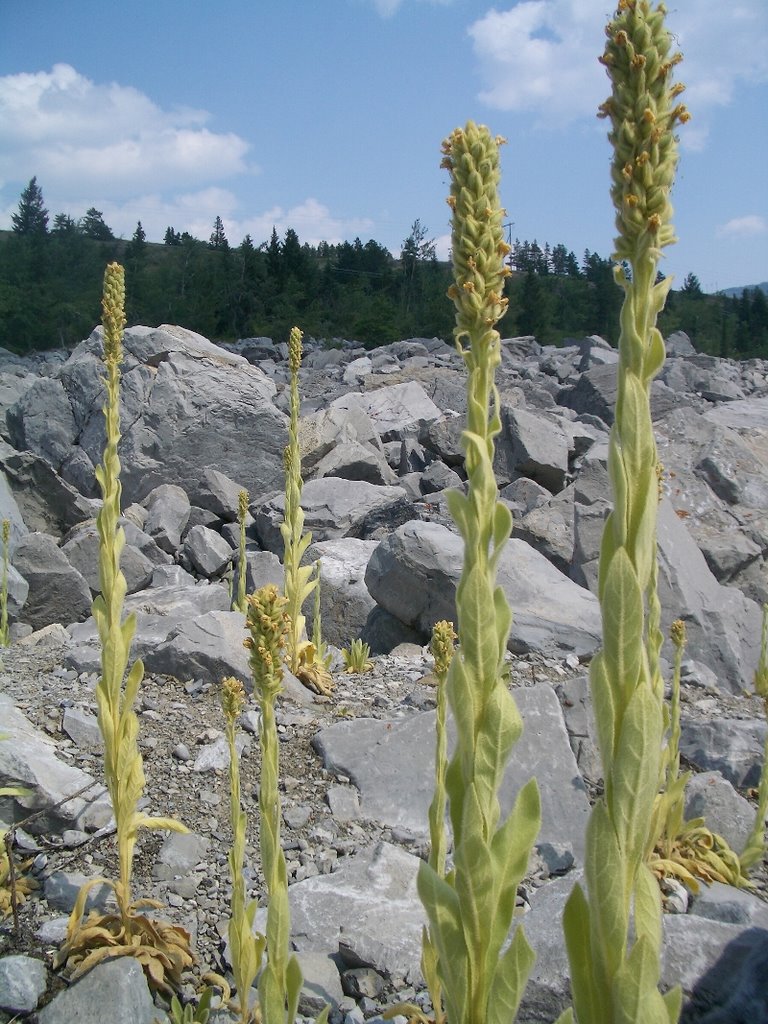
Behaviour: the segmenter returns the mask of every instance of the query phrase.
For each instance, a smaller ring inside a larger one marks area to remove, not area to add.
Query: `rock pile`
[[[436,619],[452,618],[463,545],[446,511],[445,489],[465,486],[460,439],[466,410],[464,367],[457,353],[439,339],[411,339],[367,353],[353,345],[307,345],[301,373],[303,508],[314,542],[308,555],[322,563],[321,613],[325,638],[338,648],[361,636],[377,655],[374,675],[342,682],[329,702],[319,701],[288,677],[282,719],[286,845],[291,883],[293,936],[307,979],[301,1010],[311,1017],[330,999],[338,1021],[362,1021],[404,990],[424,1002],[419,967],[422,916],[414,885],[430,796],[434,696],[423,646]],[[227,886],[226,760],[215,688],[225,674],[248,679],[243,616],[230,608],[233,578],[244,567],[249,590],[282,579],[282,451],[287,439],[287,346],[251,338],[223,348],[177,326],[126,330],[122,393],[123,567],[138,625],[132,653],[146,662],[141,718],[151,813],[184,813],[195,835],[141,844],[137,875],[195,935],[206,964],[221,969]],[[561,906],[580,871],[589,793],[601,779],[584,668],[600,644],[600,609],[594,595],[601,528],[609,507],[607,444],[615,392],[615,351],[595,336],[557,349],[528,338],[505,339],[499,381],[502,425],[494,464],[502,496],[513,511],[515,530],[498,573],[515,615],[507,657],[527,731],[514,753],[501,801],[507,806],[521,783],[535,773],[543,795],[543,825],[520,914],[539,958],[519,1019],[551,1022],[568,1001],[567,968],[559,922]],[[57,941],[55,915],[72,904],[72,864],[86,874],[109,873],[110,813],[104,798],[84,788],[100,775],[93,692],[100,659],[90,604],[99,586],[95,471],[104,443],[99,329],[71,353],[23,358],[0,352],[0,517],[11,520],[9,606],[14,640],[0,677],[0,780],[32,787],[33,796],[0,804],[0,816],[27,845],[44,888],[29,901],[30,950]],[[754,813],[734,789],[756,785],[765,733],[758,706],[747,698],[759,653],[761,603],[768,601],[768,361],[733,362],[695,354],[684,335],[669,338],[670,357],[652,391],[655,422],[664,472],[659,521],[660,592],[665,630],[676,617],[688,624],[682,748],[699,774],[689,789],[690,807],[739,848]],[[734,961],[766,966],[768,907],[758,896],[714,886],[681,914],[666,916],[664,983],[682,981],[691,998],[687,1021],[727,1020],[700,1008],[721,997],[752,999],[749,972],[730,969],[726,994],[716,962],[727,946]],[[158,1013],[133,965],[116,961],[54,998],[37,1015],[44,1024],[76,1019],[75,999],[105,1015],[104,994],[114,985],[126,1020],[151,1021]],[[0,1015],[35,1011],[52,978],[26,955],[0,958]],[[238,492],[250,492],[245,567],[238,564]],[[247,739],[242,768],[253,789],[259,776],[254,739]],[[255,856],[250,881],[256,894],[262,885]]]

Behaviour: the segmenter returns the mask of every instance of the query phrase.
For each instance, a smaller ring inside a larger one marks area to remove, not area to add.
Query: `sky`
[[[130,238],[140,219],[149,241],[161,241],[168,225],[207,241],[218,215],[233,246],[248,232],[256,245],[292,227],[303,242],[375,239],[396,254],[418,218],[444,259],[449,252],[448,178],[440,166],[440,142],[455,127],[473,119],[509,140],[502,152],[501,198],[508,214],[510,237],[611,256],[614,230],[609,190],[610,147],[595,109],[610,93],[610,83],[598,61],[612,2],[604,0],[437,0],[109,0],[0,0],[0,228],[9,229],[23,189],[35,175],[51,217],[62,211],[76,219],[95,206],[118,237]],[[673,197],[678,243],[666,249],[662,269],[680,283],[694,272],[706,292],[768,280],[768,5],[764,0],[670,0],[667,22],[685,57],[677,70],[693,120],[680,128],[680,161]]]

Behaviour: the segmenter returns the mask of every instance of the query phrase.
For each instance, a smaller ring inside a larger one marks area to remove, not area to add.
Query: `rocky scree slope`
[[[321,606],[324,635],[337,648],[362,635],[376,653],[374,674],[347,678],[337,657],[333,697],[316,698],[288,676],[280,718],[286,852],[291,880],[293,936],[308,979],[301,1010],[312,1017],[323,998],[335,1005],[334,1019],[354,1021],[376,1013],[394,993],[410,989],[423,1001],[418,963],[422,917],[414,887],[415,864],[425,848],[434,724],[434,693],[423,648],[434,620],[450,616],[463,553],[443,500],[446,488],[464,486],[460,437],[466,405],[463,367],[457,354],[439,339],[410,339],[368,353],[346,342],[334,350],[307,343],[301,377],[305,515],[323,575]],[[237,559],[239,489],[249,490],[247,588],[281,580],[282,452],[287,436],[287,346],[256,338],[222,348],[179,327],[128,329],[122,391],[125,570],[138,627],[133,650],[148,668],[140,708],[150,811],[177,814],[194,830],[193,838],[144,836],[138,851],[136,892],[161,897],[171,916],[192,931],[204,964],[224,971],[228,835],[225,755],[216,687],[225,674],[248,679],[243,616],[231,610],[230,588]],[[100,773],[93,693],[100,657],[89,606],[98,587],[94,468],[104,448],[99,330],[70,354],[0,358],[0,513],[12,523],[9,598],[14,644],[4,656],[0,780],[33,785],[33,798],[3,802],[0,813],[33,858],[41,889],[22,909],[22,936],[2,932],[0,1013],[37,1012],[42,1021],[74,1019],[70,997],[101,1007],[114,978],[92,974],[56,998],[56,978],[12,956],[52,949],[81,874],[115,874],[109,807],[91,791],[71,797]],[[526,722],[502,800],[534,773],[543,789],[544,823],[520,910],[539,957],[520,1020],[552,1021],[567,1001],[567,969],[558,912],[579,870],[589,795],[601,782],[585,670],[600,641],[599,609],[594,594],[600,533],[608,509],[607,438],[615,392],[615,350],[594,336],[559,349],[540,347],[533,338],[505,339],[499,379],[503,426],[494,469],[516,525],[499,573],[516,617],[509,645],[510,677]],[[682,748],[699,773],[690,786],[689,805],[738,849],[750,827],[753,810],[741,795],[757,783],[765,728],[757,702],[746,697],[759,654],[760,604],[767,600],[768,364],[697,356],[683,334],[667,339],[670,357],[653,390],[654,415],[665,472],[659,522],[660,588],[665,626],[680,616],[688,623]],[[749,982],[766,957],[764,865],[754,895],[714,887],[693,901],[670,892],[667,925],[665,982],[681,981],[692,996],[687,1020],[711,1020],[700,1007],[728,999],[755,1000]],[[259,894],[256,705],[244,719],[242,769],[251,818],[249,883]],[[158,1013],[130,965],[106,965],[134,995],[137,1021]],[[743,980],[717,981],[735,941]],[[2,986],[39,977],[23,1007]]]

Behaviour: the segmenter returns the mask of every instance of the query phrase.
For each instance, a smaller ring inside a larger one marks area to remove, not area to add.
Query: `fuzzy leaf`
[[[662,996],[668,1014],[669,1024],[678,1024],[682,1008],[683,994],[681,986],[677,985]]]
[[[538,784],[534,777],[519,792],[509,816],[493,837],[491,844],[492,868],[496,882],[495,907],[489,939],[489,956],[496,957],[507,936],[514,913],[517,889],[527,868],[532,847],[540,828],[541,818],[541,806]]]
[[[598,743],[602,760],[604,777],[609,777],[612,770],[615,751],[615,740],[616,704],[608,675],[603,652],[599,652],[592,660],[589,673],[591,693],[598,735]]]
[[[293,954],[288,960],[285,970],[285,981],[287,1008],[287,1013],[285,1017],[287,1024],[293,1024],[296,1018],[303,981],[303,975],[297,957]]]
[[[625,867],[623,859],[604,799],[600,798],[593,808],[586,829],[586,843],[585,866],[591,905],[592,918],[596,933],[592,943],[592,954],[605,964],[605,970],[608,976],[614,975],[624,956],[627,938],[629,899],[624,889]]]
[[[634,897],[634,915],[635,931],[638,938],[645,938],[657,959],[660,954],[662,939],[662,912],[660,892],[658,882],[646,864],[642,863],[638,869]]]
[[[438,951],[438,962],[444,989],[449,1019],[460,1020],[467,998],[467,951],[460,914],[458,897],[448,882],[439,877],[429,865],[422,861],[419,865],[417,877],[417,890],[430,922],[430,933]]]
[[[646,939],[639,939],[634,945],[625,962],[617,972],[614,981],[614,1003],[616,1024],[669,1024],[669,1015],[667,1007],[658,989],[659,973],[659,964],[658,953]]]
[[[620,547],[615,553],[607,572],[602,606],[605,667],[619,715],[636,686],[642,666],[644,614],[642,593],[634,569],[625,549]]]
[[[573,888],[565,906],[563,917],[563,927],[571,974],[571,986],[577,1019],[589,1022],[603,1020],[605,1016],[601,992],[595,981],[594,972],[596,966],[591,955],[590,909],[581,886],[577,883]]]
[[[610,812],[617,837],[625,856],[638,862],[645,852],[652,809],[659,778],[659,762],[661,746],[661,710],[648,685],[639,685],[629,702],[623,720],[616,750]]]
[[[526,938],[521,925],[516,930],[509,947],[497,963],[491,982],[486,1018],[487,1024],[507,1024],[515,1019],[536,956]]]

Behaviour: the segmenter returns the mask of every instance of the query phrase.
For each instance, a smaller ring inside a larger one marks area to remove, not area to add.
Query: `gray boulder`
[[[200,481],[200,467],[213,466],[234,481],[246,481],[253,494],[271,490],[282,480],[282,454],[286,441],[286,417],[272,405],[276,387],[263,372],[245,360],[182,328],[165,327],[155,330],[139,327],[125,333],[126,367],[121,381],[123,492],[127,501],[139,500],[161,483],[176,484],[192,494]],[[104,444],[103,417],[100,412],[103,396],[92,380],[99,364],[94,353],[83,352],[61,373],[83,380],[82,391],[89,390],[81,415],[85,424],[78,440],[93,463],[100,460]],[[98,348],[98,338],[86,344]]]
[[[0,743],[0,778],[30,791],[27,795],[16,797],[11,801],[4,797],[4,803],[10,803],[10,824],[33,811],[44,812],[24,825],[29,832],[44,835],[65,828],[103,827],[111,818],[111,806],[105,789],[82,771],[57,759],[55,743],[31,724],[6,694],[0,692],[0,719],[6,740]],[[4,807],[2,817],[8,813],[8,808]],[[79,796],[67,799],[79,791]]]
[[[743,788],[759,785],[763,751],[768,727],[764,721],[729,718],[717,718],[710,721],[693,719],[690,715],[683,715],[681,721],[680,752],[699,769],[705,771],[718,771],[736,787]]]
[[[348,646],[353,640],[361,636],[369,614],[376,606],[365,584],[365,573],[368,562],[377,545],[377,541],[368,541],[352,538],[312,543],[307,552],[307,561],[321,561],[320,607],[323,640],[340,648]],[[305,609],[308,632],[312,631],[314,595],[309,600]]]
[[[315,467],[314,474],[316,478],[332,476],[349,480],[362,481],[377,485],[393,484],[396,478],[380,448],[354,441],[347,441],[339,444],[319,461]]]
[[[741,852],[754,824],[755,813],[751,804],[735,790],[732,784],[718,771],[707,771],[694,775],[688,782],[685,793],[685,820],[702,817],[711,830],[726,839],[731,848],[737,852]]]
[[[46,534],[37,532],[26,535],[18,542],[14,557],[15,567],[28,584],[29,590],[23,611],[23,620],[36,630],[52,623],[69,623],[82,621],[90,615],[92,600],[91,591],[86,580],[70,563],[53,538]]]
[[[248,660],[248,653],[243,644],[247,634],[245,628],[245,617],[241,612],[216,610],[178,624],[168,638],[155,649],[146,653],[144,660],[146,671],[167,674],[181,679],[194,678],[218,685],[225,676],[237,676],[248,686],[251,675]]]
[[[574,520],[573,487],[571,486],[548,501],[530,510],[519,520],[514,522],[514,536],[526,542],[542,554],[563,573],[569,575],[574,551]]]
[[[76,525],[95,516],[101,503],[85,497],[58,475],[51,465],[42,457],[31,452],[5,454],[0,461],[9,486],[24,522],[30,530],[47,533],[57,538],[61,538]]]
[[[236,522],[239,508],[239,495],[244,486],[237,483],[221,472],[211,467],[206,467],[196,487],[191,490],[190,499],[193,504],[206,510],[226,522]]]
[[[7,1011],[13,1014],[20,1013],[28,1013],[35,1010],[41,997],[46,992],[48,980],[46,965],[38,959],[23,955],[5,955],[0,960],[0,1011]]]
[[[165,566],[156,569],[153,578],[156,585],[128,596],[125,602],[125,614],[136,614],[136,630],[131,649],[132,659],[145,659],[164,643],[176,628],[212,611],[229,611],[230,599],[227,589],[220,584],[205,582],[196,584],[194,578],[178,566]],[[100,651],[95,623],[92,617],[84,622],[71,626],[69,630],[74,645],[66,652],[65,663],[81,672],[98,670],[100,662]]]
[[[291,886],[289,890],[292,940],[299,951],[311,950],[336,956],[341,946],[343,958],[356,957],[358,963],[365,963],[392,981],[420,983],[421,933],[426,920],[416,889],[416,879],[420,859],[397,847],[383,842],[346,860],[333,874],[310,877]]]
[[[199,575],[208,578],[215,578],[221,575],[232,560],[234,552],[231,546],[219,533],[204,526],[199,525],[193,527],[186,535],[182,549],[182,557],[188,559],[192,566]]]
[[[191,506],[188,496],[182,488],[173,484],[163,484],[153,489],[146,497],[144,503],[147,510],[147,516],[144,529],[147,534],[152,537],[162,550],[172,554],[180,547],[183,532],[189,519]]]
[[[509,479],[524,476],[541,484],[554,494],[563,489],[568,468],[568,440],[560,424],[550,417],[539,416],[520,408],[505,407],[503,411],[503,432],[498,442],[499,455],[506,458]]]
[[[9,559],[12,555],[19,538],[28,532],[28,528],[24,521],[17,502],[4,472],[0,471],[0,522],[8,520],[10,524],[9,545]]]
[[[347,776],[359,789],[362,815],[415,835],[428,835],[428,813],[434,786],[435,712],[430,711],[395,722],[363,719],[335,723],[317,734],[312,743],[330,772]],[[567,846],[577,859],[584,856],[584,832],[590,805],[570,746],[558,700],[548,684],[533,686],[512,691],[524,722],[524,729],[510,759],[499,795],[502,816],[508,815],[519,790],[532,776],[538,779],[542,803],[542,827],[536,842]],[[451,748],[454,742],[452,721],[449,728]]]
[[[50,377],[41,377],[28,388],[6,415],[11,442],[18,451],[31,451],[41,456],[58,471],[75,443],[78,432],[70,401],[60,380]]]
[[[683,1008],[679,1024],[754,1024],[768,1019],[768,987],[764,984],[768,973],[768,931],[764,928],[750,928],[729,939],[718,958],[695,982],[689,1001]]]
[[[366,448],[374,448],[381,452],[382,448],[378,433],[372,420],[360,405],[355,402],[344,403],[343,400],[301,418],[299,428],[299,441],[303,472],[308,479],[314,468],[322,459],[331,454],[338,445],[349,442],[353,442]]]
[[[392,529],[417,515],[415,509],[399,486],[378,486],[362,481],[344,480],[334,477],[308,481],[303,487],[301,505],[305,515],[304,528],[318,541],[352,537],[362,539],[369,538],[381,529]],[[278,492],[266,501],[254,514],[256,534],[263,547],[281,556],[283,552],[283,542],[279,527],[284,518],[285,497],[283,492]]]
[[[721,688],[737,693],[750,688],[758,660],[761,625],[761,614],[759,606],[734,588],[718,583],[682,520],[675,513],[670,503],[663,498],[658,511],[659,594],[662,607],[662,626],[666,636],[673,619],[681,618],[686,622],[688,643],[687,655],[709,666],[717,674]]]
[[[601,633],[599,606],[594,595],[576,585],[527,544],[513,537],[506,546],[499,561],[498,582],[502,587],[513,611],[513,624],[508,647],[515,652],[536,651],[553,654],[575,653],[580,657],[590,656],[599,648]],[[366,574],[366,584],[376,602],[403,622],[427,635],[435,622],[441,619],[456,620],[455,595],[463,564],[463,542],[459,535],[438,524],[415,521],[401,526],[382,541],[371,557]]]
[[[617,371],[615,365],[598,365],[584,372],[573,387],[562,392],[558,399],[558,403],[572,409],[580,414],[590,414],[598,417],[609,425],[613,423],[617,389]],[[654,421],[682,404],[688,404],[683,396],[677,394],[660,380],[653,380],[651,388],[651,413]]]
[[[351,403],[356,404],[365,411],[374,424],[382,441],[400,440],[406,437],[416,437],[429,421],[439,419],[442,412],[429,397],[421,384],[416,381],[407,381],[383,387],[362,394],[354,393],[335,400],[332,404],[332,408],[348,408]]]
[[[59,993],[38,1015],[39,1024],[70,1024],[75,1020],[80,1024],[102,1024],[106,1015],[115,1024],[152,1024],[158,1015],[139,960],[129,956],[122,956],[99,964],[73,985]]]
[[[61,548],[72,566],[85,578],[94,596],[102,590],[99,575],[99,537],[95,522],[90,522],[79,526],[69,532]],[[126,543],[121,553],[120,567],[127,584],[127,593],[133,593],[148,586],[151,582],[154,565],[140,548],[131,543]],[[139,533],[133,525],[122,519],[121,525],[127,525],[132,532]]]

